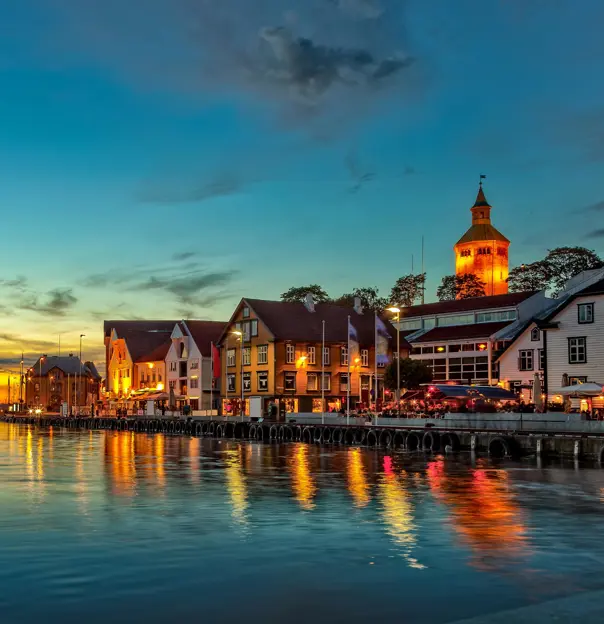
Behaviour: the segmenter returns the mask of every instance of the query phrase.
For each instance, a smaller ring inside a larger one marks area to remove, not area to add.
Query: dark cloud
[[[191,185],[183,184],[175,185],[168,182],[148,184],[138,193],[138,200],[144,203],[161,204],[192,203],[199,203],[214,198],[228,196],[243,192],[245,184],[235,176],[230,174],[222,174],[200,185]]]
[[[33,311],[44,315],[53,316],[65,316],[68,310],[76,304],[79,300],[73,294],[73,290],[69,288],[62,289],[56,288],[41,296],[35,295],[27,295],[16,304],[19,309]]]
[[[586,207],[582,209],[582,212],[604,212],[604,200],[597,202]]]
[[[604,228],[600,228],[602,229],[597,229],[590,232],[584,237],[587,239],[589,239],[604,238]]]
[[[21,292],[25,292],[28,287],[28,279],[24,276],[18,276],[14,279],[10,280],[0,280],[0,286],[11,289]]]
[[[197,252],[191,251],[186,251],[188,252],[184,252],[174,253],[172,256],[172,260],[177,261],[184,261],[189,260],[197,256]]]

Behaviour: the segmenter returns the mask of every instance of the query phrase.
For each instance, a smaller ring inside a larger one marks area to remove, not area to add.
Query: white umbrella
[[[573,385],[563,387],[555,391],[558,394],[567,396],[590,397],[598,396],[603,394],[603,386],[594,382],[587,382],[584,383]]]
[[[541,379],[539,374],[535,373],[534,377],[533,386],[533,402],[535,405],[535,409],[537,412],[541,412],[543,408],[544,400],[543,402],[541,383]]]

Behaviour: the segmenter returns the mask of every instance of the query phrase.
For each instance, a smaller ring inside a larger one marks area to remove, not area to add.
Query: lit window
[[[267,364],[268,362],[268,345],[259,345],[257,348],[257,363],[260,364]]]
[[[586,303],[584,304],[578,304],[578,320],[579,324],[589,324],[594,322],[594,303]]]
[[[227,366],[235,366],[236,364],[236,350],[234,349],[228,349],[227,352]]]
[[[295,363],[295,346],[292,344],[287,344],[286,347],[286,362],[287,364],[291,364]]]
[[[316,363],[316,347],[314,346],[309,346],[307,352],[307,354],[308,364],[313,365],[317,364]]]
[[[568,338],[568,346],[569,362],[570,364],[585,363],[587,362],[586,351],[586,337],[574,337],[572,338]]]
[[[534,368],[533,360],[534,350],[519,350],[519,371],[532,371]]]
[[[364,368],[369,366],[369,350],[367,349],[362,349],[361,352],[361,364]]]

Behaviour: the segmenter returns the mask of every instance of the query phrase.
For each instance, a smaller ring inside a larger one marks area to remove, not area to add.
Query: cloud
[[[362,168],[356,155],[352,150],[347,155],[344,160],[344,164],[350,175],[353,181],[353,185],[348,189],[352,193],[357,193],[366,184],[375,178],[375,172],[367,171]]]
[[[177,261],[183,261],[191,259],[197,256],[197,252],[191,251],[186,251],[188,252],[184,252],[174,253],[172,256],[172,260]]]
[[[582,209],[581,208],[581,212],[604,212],[604,200],[597,202],[586,207]]]
[[[187,187],[185,183],[175,184],[167,182],[149,184],[139,192],[138,197],[140,202],[155,204],[198,203],[214,198],[232,195],[243,192],[244,183],[231,174],[224,173],[200,185],[194,185]]]
[[[44,296],[32,295],[27,296],[18,302],[17,306],[19,309],[32,311],[49,316],[65,316],[68,310],[76,304],[78,300],[73,294],[73,290],[69,288],[57,288],[47,292]]]
[[[597,229],[592,231],[587,234],[586,234],[585,238],[587,239],[604,238],[604,228],[600,228],[602,229]]]

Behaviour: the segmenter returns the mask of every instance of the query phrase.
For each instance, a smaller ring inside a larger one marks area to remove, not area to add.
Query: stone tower
[[[483,189],[481,180],[475,204],[471,207],[472,219],[472,225],[454,247],[456,258],[456,275],[474,274],[487,284],[485,290],[486,295],[493,295],[504,294],[508,292],[507,278],[508,274],[508,252],[510,241],[497,230],[491,223],[491,205],[487,202]]]

